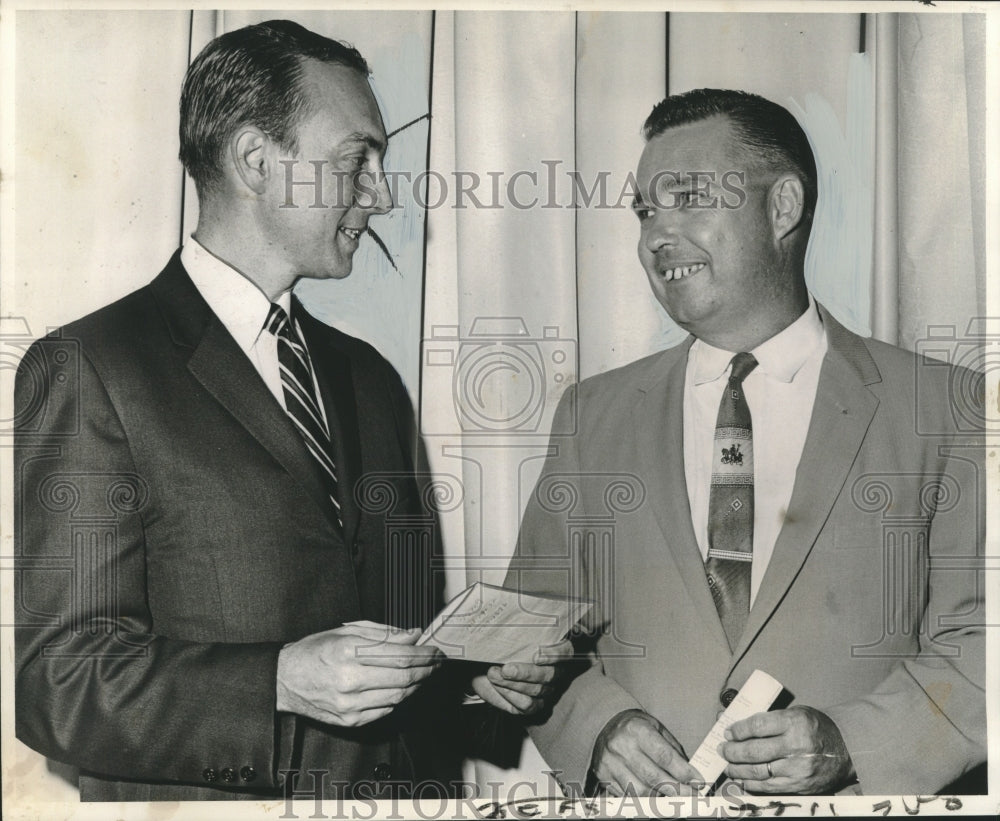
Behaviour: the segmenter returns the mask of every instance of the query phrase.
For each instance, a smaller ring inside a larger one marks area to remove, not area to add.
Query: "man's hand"
[[[635,709],[619,713],[603,729],[595,745],[592,761],[592,770],[598,782],[605,782],[611,795],[622,795],[630,784],[635,795],[646,796],[657,794],[689,794],[693,791],[685,785],[693,781],[702,781],[701,775],[688,762],[681,746],[658,720],[641,710]]]
[[[394,632],[371,625],[346,625],[338,628],[308,636],[283,648],[278,657],[277,680],[277,710],[296,713],[331,724],[342,726],[359,726],[376,720],[388,714],[440,666],[445,656],[436,647],[413,645],[421,633],[419,629]]]
[[[831,719],[822,712],[806,706],[794,706],[785,710],[759,713],[732,724],[725,733],[727,741],[719,745],[719,753],[730,763],[726,770],[728,778],[742,782],[746,790],[753,793],[794,794],[826,794],[836,792],[848,784],[855,776],[853,765],[839,730]]]
[[[549,706],[560,690],[561,679],[565,676],[565,663],[573,657],[573,645],[566,639],[558,644],[540,648],[536,654],[535,663],[513,662],[489,667],[485,674],[476,675],[472,680],[472,688],[485,702],[505,712],[517,715],[532,715]]]

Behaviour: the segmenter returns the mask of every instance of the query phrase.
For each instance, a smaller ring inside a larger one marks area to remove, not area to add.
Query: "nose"
[[[677,224],[674,209],[666,208],[656,208],[644,222],[642,228],[642,242],[647,251],[654,254],[662,248],[674,246],[678,241]]]
[[[394,205],[392,195],[388,185],[387,175],[380,163],[376,170],[367,175],[364,185],[364,197],[359,199],[358,205],[373,214],[385,214],[392,210]]]

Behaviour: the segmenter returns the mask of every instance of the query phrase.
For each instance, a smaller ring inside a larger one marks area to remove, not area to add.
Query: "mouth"
[[[696,264],[678,266],[661,270],[661,275],[663,279],[667,281],[684,279],[692,276],[696,274],[706,267],[706,263],[694,263]]]
[[[365,228],[353,228],[342,226],[338,229],[347,236],[350,240],[357,242],[360,237],[364,232]]]

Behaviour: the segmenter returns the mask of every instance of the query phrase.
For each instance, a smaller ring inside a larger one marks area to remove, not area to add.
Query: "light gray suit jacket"
[[[964,405],[973,375],[851,333],[822,310],[828,343],[807,438],[784,524],[738,646],[731,652],[710,593],[690,517],[682,444],[682,407],[687,354],[692,341],[580,383],[563,395],[554,429],[577,431],[571,436],[551,438],[555,448],[528,503],[507,584],[534,591],[589,595],[598,601],[588,625],[595,633],[592,667],[574,680],[549,717],[530,731],[541,752],[565,782],[584,784],[597,735],[615,713],[641,707],[664,723],[691,756],[713,724],[724,690],[740,687],[757,667],[781,680],[794,701],[828,712],[841,730],[865,793],[935,793],[985,759],[983,550],[985,501],[981,410]]]

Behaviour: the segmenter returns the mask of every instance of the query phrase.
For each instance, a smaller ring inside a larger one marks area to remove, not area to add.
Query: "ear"
[[[236,132],[229,141],[231,159],[239,180],[254,193],[260,195],[266,191],[269,173],[268,152],[269,138],[259,129],[253,126],[245,126]]]
[[[771,187],[769,203],[769,214],[771,221],[775,240],[780,241],[800,225],[803,219],[805,210],[805,194],[803,185],[797,176],[790,174],[784,174]]]

